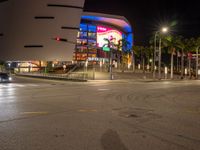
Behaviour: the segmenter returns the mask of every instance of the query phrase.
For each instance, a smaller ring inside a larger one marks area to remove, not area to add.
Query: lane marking
[[[98,89],[98,91],[107,91],[111,89],[109,89]]]
[[[95,109],[81,109],[77,111],[81,112],[97,112],[97,110]]]
[[[49,113],[47,112],[23,112],[19,114],[26,115],[45,115]]]

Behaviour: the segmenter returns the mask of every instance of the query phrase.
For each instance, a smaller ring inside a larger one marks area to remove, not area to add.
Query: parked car
[[[0,82],[10,82],[12,79],[8,73],[0,73]]]

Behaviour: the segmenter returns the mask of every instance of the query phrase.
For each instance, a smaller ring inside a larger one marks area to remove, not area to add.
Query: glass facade
[[[121,49],[117,46],[115,46],[120,44],[119,41],[123,38],[125,38],[125,34],[124,34],[120,31],[106,26],[94,25],[86,23],[81,23],[80,25],[80,29],[77,36],[77,43],[73,59],[75,61],[97,60],[104,59],[108,59],[109,55],[109,52],[103,51],[103,47],[105,47],[108,43],[103,39],[107,39],[113,42],[112,48],[116,50],[121,51]]]

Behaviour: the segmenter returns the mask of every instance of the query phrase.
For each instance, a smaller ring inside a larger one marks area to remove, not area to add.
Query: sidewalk
[[[111,81],[110,79],[110,75],[111,76],[109,72],[102,72],[98,71],[92,72],[94,71],[89,71],[87,72],[75,72],[68,74],[64,74],[40,73],[16,73],[17,76],[22,76],[27,77],[38,78],[54,80],[77,81],[75,82],[87,82],[88,80],[92,81],[100,81],[107,80]],[[114,72],[112,73],[113,77],[112,81],[119,81],[119,80],[123,81],[128,80],[140,81],[147,82],[153,82],[170,81],[177,81],[192,80],[196,80],[194,79],[190,79],[186,78],[182,79],[178,75],[174,75],[174,79],[172,80],[171,80],[169,74],[167,79],[164,75],[163,73],[162,76],[161,80],[158,79],[158,75],[154,80],[152,73],[147,73],[135,72],[137,73],[132,72],[128,72],[124,71],[126,72]]]

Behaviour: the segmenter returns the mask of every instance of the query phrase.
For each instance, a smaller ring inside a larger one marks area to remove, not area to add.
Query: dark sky
[[[89,11],[113,14],[124,16],[128,19],[133,27],[134,31],[135,43],[139,45],[143,45],[148,43],[150,35],[151,37],[155,31],[158,30],[160,25],[168,24],[172,26],[171,29],[172,34],[181,35],[187,38],[200,36],[200,0],[128,0],[85,0],[85,11]]]

